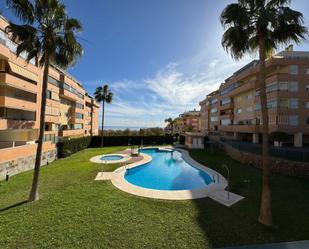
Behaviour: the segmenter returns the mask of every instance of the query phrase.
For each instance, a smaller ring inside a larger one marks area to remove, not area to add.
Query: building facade
[[[26,54],[22,54],[16,58],[16,44],[10,40],[9,36],[4,31],[8,23],[1,15],[0,17],[0,175],[9,168],[30,167],[33,163],[36,147],[40,118],[40,110],[42,91],[42,82],[43,70],[35,65],[34,59],[28,63],[25,62]],[[98,112],[99,106],[93,98],[87,94],[83,87],[80,83],[67,73],[59,68],[51,66],[49,71],[44,136],[43,155],[42,159],[43,163],[54,159],[56,154],[55,143],[59,140],[98,134]]]
[[[179,115],[179,119],[182,121],[180,122],[182,126],[181,133],[190,132],[196,132],[200,131],[201,123],[201,116],[200,111],[198,111],[194,109],[195,110],[189,111],[187,111]]]
[[[309,52],[294,51],[291,46],[286,50],[281,52],[273,56],[266,61],[266,83],[267,103],[269,118],[269,132],[279,131],[289,134],[289,142],[297,147],[302,147],[304,143],[309,144]],[[261,140],[262,126],[263,121],[261,112],[259,84],[259,63],[255,60],[239,70],[221,84],[218,90],[206,96],[204,100],[200,102],[201,110],[201,130],[203,134],[218,135],[232,139],[251,141],[258,144]]]

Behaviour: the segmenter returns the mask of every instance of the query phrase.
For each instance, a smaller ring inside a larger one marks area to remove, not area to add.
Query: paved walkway
[[[269,244],[253,245],[243,246],[231,247],[219,248],[222,249],[309,249],[309,240],[306,240],[302,241],[297,241],[289,242],[275,243]]]

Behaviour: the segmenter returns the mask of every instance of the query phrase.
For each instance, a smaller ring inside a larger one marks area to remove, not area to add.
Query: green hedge
[[[58,157],[59,158],[63,158],[75,153],[86,148],[88,148],[91,142],[91,137],[82,137],[80,138],[75,138],[68,140],[64,140],[57,143]]]
[[[104,146],[120,146],[137,145],[141,145],[143,142],[143,145],[155,145],[172,144],[173,140],[173,136],[105,136],[104,139]],[[58,154],[58,158],[64,158],[79,151],[89,147],[100,147],[101,141],[101,136],[94,136],[92,137],[87,137],[75,138],[68,140],[64,140],[57,143]]]
[[[104,136],[104,146],[120,146],[137,145],[142,145],[140,144],[147,145],[155,145],[172,144],[173,140],[172,136],[165,135],[163,136]],[[90,147],[100,147],[101,141],[101,137],[99,136],[93,136],[91,140]]]

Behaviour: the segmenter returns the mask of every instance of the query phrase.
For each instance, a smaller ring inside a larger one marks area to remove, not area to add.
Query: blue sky
[[[96,86],[108,83],[114,94],[114,102],[106,107],[106,126],[126,126],[143,127],[164,126],[164,119],[169,116],[176,117],[181,112],[194,108],[199,108],[198,103],[211,91],[217,88],[221,82],[236,70],[254,58],[254,56],[248,56],[240,61],[233,61],[221,46],[220,42],[223,31],[219,21],[219,16],[224,7],[234,1],[222,0],[218,1],[210,0],[97,0],[87,1],[63,0],[70,16],[81,20],[84,30],[80,35],[85,52],[83,56],[69,72],[83,83],[86,90],[93,93]],[[309,16],[309,1],[303,0],[293,0],[292,7],[303,12],[305,18]],[[4,15],[9,19],[14,18],[1,0],[0,7]],[[298,50],[309,50],[309,43],[305,42],[294,48]],[[305,20],[307,26],[309,21]]]

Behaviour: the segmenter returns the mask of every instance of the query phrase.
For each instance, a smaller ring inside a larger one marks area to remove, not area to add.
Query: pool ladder
[[[213,174],[213,182],[219,184],[219,181],[220,177],[218,173],[214,173],[216,174]],[[217,178],[217,182],[215,179],[215,175]]]

